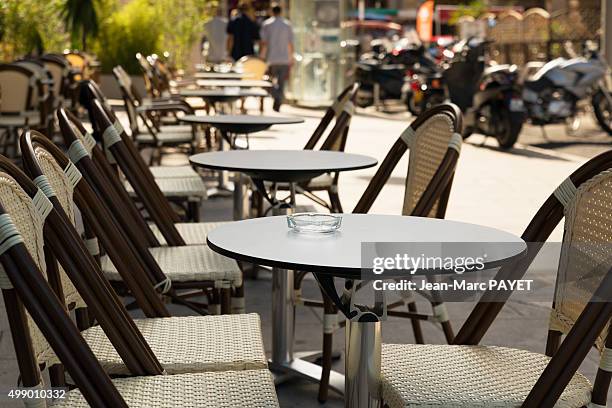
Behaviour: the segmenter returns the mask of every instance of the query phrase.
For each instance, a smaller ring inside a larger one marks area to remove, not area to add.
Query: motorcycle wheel
[[[412,115],[416,116],[420,115],[421,111],[421,109],[420,104],[415,103],[414,98],[414,94],[413,92],[409,92],[406,97],[406,106],[408,110]]]
[[[470,137],[473,133],[473,128],[469,127],[466,126],[463,130],[461,135],[462,135],[463,140],[465,140]]]
[[[437,93],[426,94],[421,104],[421,112],[423,112],[431,108],[440,104],[444,103],[446,99],[444,95],[440,93],[436,92]]]
[[[608,135],[612,136],[612,107],[608,101],[606,97],[601,90],[593,95],[592,99],[592,103],[597,121],[602,129],[608,133]]]
[[[498,117],[500,121],[500,127],[498,128],[495,136],[501,148],[505,150],[512,148],[516,142],[522,129],[523,124],[523,120],[516,120],[511,113],[505,110],[501,110]]]

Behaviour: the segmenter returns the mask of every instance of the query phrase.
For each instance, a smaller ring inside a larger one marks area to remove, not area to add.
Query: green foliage
[[[0,61],[10,61],[27,54],[43,50],[54,51],[61,51],[69,45],[68,37],[64,31],[60,15],[61,8],[63,4],[63,0],[0,0]]]
[[[134,55],[138,52],[145,54],[170,52],[173,64],[180,68],[187,65],[192,49],[201,39],[204,23],[213,13],[219,0],[131,0],[121,7],[118,0],[0,0],[0,60],[10,61],[23,55],[43,49],[47,52],[59,52],[67,48],[88,49],[96,53],[102,64],[103,71],[109,73],[113,67],[120,64],[133,75],[141,73]]]
[[[488,8],[484,0],[472,0],[469,4],[465,5],[460,5],[457,10],[453,12],[449,20],[449,25],[456,25],[461,17],[468,16],[472,17],[477,18],[486,12]]]
[[[162,30],[160,23],[160,16],[157,9],[150,6],[149,0],[134,0],[112,13],[101,22],[96,44],[95,51],[102,65],[102,71],[109,74],[116,65],[122,65],[129,74],[140,74],[140,69],[135,57],[136,53],[140,52],[144,54],[158,53],[160,49],[160,41]]]
[[[66,29],[70,34],[71,38],[72,48],[79,48],[84,51],[87,51],[87,36],[95,37],[98,31],[98,17],[95,2],[94,0],[65,0],[61,15],[64,21]]]
[[[161,46],[164,51],[169,51],[174,64],[180,68],[185,67],[190,55],[194,44],[199,44],[203,33],[203,27],[204,23],[213,13],[218,3],[218,0],[210,0],[206,1],[196,0],[155,0],[152,3],[162,18],[159,23],[163,26],[163,36],[161,40]]]

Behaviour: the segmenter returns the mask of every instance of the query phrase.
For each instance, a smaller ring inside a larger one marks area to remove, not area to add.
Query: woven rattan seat
[[[208,232],[219,226],[224,224],[226,222],[203,222],[199,223],[176,223],[174,224],[187,245],[206,245],[206,241]],[[153,224],[149,225],[155,236],[159,240],[160,244],[165,245],[167,244],[165,239],[157,226]]]
[[[40,112],[27,112],[21,115],[0,115],[0,127],[19,126],[24,126],[26,123],[31,126],[40,125]]]
[[[242,283],[242,275],[237,263],[233,260],[222,256],[210,250],[207,246],[197,245],[178,247],[158,247],[149,249],[152,255],[165,275],[173,282],[206,281],[226,281],[239,287]],[[109,280],[120,281],[121,277],[108,257],[104,255],[101,259],[102,269]]]
[[[254,408],[279,407],[270,371],[266,370],[250,370],[246,371],[228,371],[222,372],[138,377],[115,379],[113,383],[130,408],[168,408],[191,407],[209,408],[228,407],[250,407]],[[78,389],[67,393],[66,398],[58,401],[51,407],[82,408],[88,408],[89,406]]]
[[[166,178],[160,178],[154,179],[165,197],[195,198],[199,199],[207,197],[207,192],[206,185],[200,177],[185,177],[181,178],[177,177],[173,178],[170,177]],[[131,196],[138,196],[132,187],[127,181],[125,184],[126,189]]]
[[[550,359],[546,355],[526,351],[501,347],[394,344],[382,344],[382,383],[383,397],[389,408],[408,407],[520,407]],[[555,406],[565,408],[586,406],[590,402],[591,386],[588,380],[580,374],[575,374]]]
[[[261,336],[260,318],[256,313],[236,315],[197,316],[139,319],[134,320],[136,325],[168,374],[214,371],[267,369],[267,362]],[[94,326],[82,332],[83,337],[105,370],[112,375],[130,375],[129,371],[100,326]],[[46,361],[56,361],[56,356],[50,355]]]
[[[191,134],[193,130],[192,126],[190,125],[163,125],[161,126],[160,127],[160,132],[165,133],[165,132],[180,133],[187,133]]]
[[[165,132],[160,132],[156,134],[157,142],[152,134],[144,133],[138,134],[136,139],[138,143],[154,144],[158,143],[166,144],[189,143],[193,142],[193,137],[192,133],[177,132],[171,131]]]
[[[173,178],[200,177],[196,171],[190,166],[151,166],[149,169],[155,178]]]

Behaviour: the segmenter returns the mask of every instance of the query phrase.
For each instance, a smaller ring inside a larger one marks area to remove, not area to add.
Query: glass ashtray
[[[330,233],[339,229],[341,225],[342,217],[341,215],[331,214],[309,213],[297,213],[295,214],[287,215],[287,223],[289,228],[297,232],[322,233]]]

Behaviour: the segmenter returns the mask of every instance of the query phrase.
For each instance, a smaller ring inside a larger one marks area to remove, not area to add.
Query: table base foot
[[[302,359],[294,359],[293,361],[285,363],[275,363],[269,360],[269,366],[274,375],[274,380],[276,386],[290,379],[298,377],[313,382],[318,383],[320,380],[322,371],[322,367]],[[340,395],[344,395],[344,375],[332,370],[330,374],[329,388]]]

